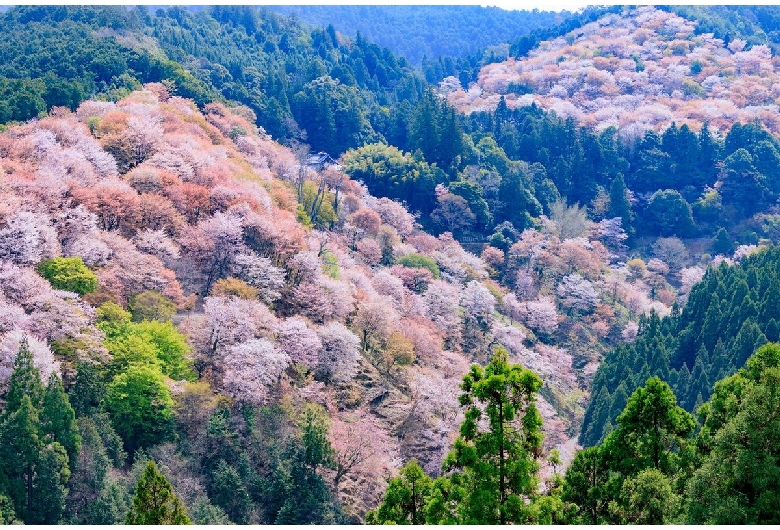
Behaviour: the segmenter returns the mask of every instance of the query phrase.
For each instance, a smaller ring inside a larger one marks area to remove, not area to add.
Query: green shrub
[[[412,253],[403,256],[397,259],[395,262],[409,268],[421,268],[428,269],[435,279],[439,279],[441,275],[439,267],[433,259],[424,255],[416,253]]]
[[[155,320],[163,322],[171,320],[171,317],[176,314],[177,309],[175,304],[162,294],[158,292],[149,290],[133,296],[129,301],[128,308],[132,314],[132,321],[139,322],[146,320]]]
[[[93,292],[97,289],[98,283],[97,276],[85,265],[80,257],[76,256],[72,257],[58,257],[44,261],[39,265],[38,270],[39,274],[48,280],[55,289],[70,291],[82,295]]]

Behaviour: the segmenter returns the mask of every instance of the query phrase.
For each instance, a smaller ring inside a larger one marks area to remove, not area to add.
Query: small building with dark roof
[[[309,155],[306,162],[306,166],[316,171],[320,171],[325,168],[329,166],[335,166],[335,169],[340,169],[341,167],[328,153],[322,152],[317,153]]]

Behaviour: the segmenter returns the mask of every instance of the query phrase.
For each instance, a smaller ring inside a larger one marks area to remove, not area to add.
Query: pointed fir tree
[[[43,404],[40,416],[42,427],[42,432],[48,441],[60,443],[66,450],[70,462],[74,461],[79,451],[81,439],[75,417],[75,413],[64,390],[61,380],[56,374],[52,373],[44,393]]]
[[[20,343],[19,350],[14,363],[14,369],[12,373],[7,393],[5,397],[6,403],[5,413],[9,414],[16,410],[20,407],[22,397],[26,395],[30,400],[33,407],[37,409],[41,406],[43,395],[43,386],[41,382],[40,372],[38,368],[34,366],[33,356],[30,350],[27,336],[25,335]]]
[[[612,463],[612,468],[626,476],[635,474],[644,469],[653,468],[661,470],[664,474],[670,474],[675,471],[678,459],[677,453],[696,425],[695,418],[677,404],[677,400],[669,385],[656,377],[651,377],[644,386],[637,389],[629,399],[624,411],[617,417],[617,429],[609,435],[602,446]]]
[[[629,236],[633,234],[632,215],[628,189],[627,188],[622,173],[618,173],[611,183],[609,192],[610,198],[608,214],[608,218],[620,217],[622,221],[622,227]]]
[[[132,502],[132,506],[126,518],[125,524],[132,525],[181,525],[192,524],[185,511],[184,506],[174,492],[170,483],[158,470],[154,462],[150,460],[147,464],[145,471],[138,481],[135,495]]]
[[[29,511],[27,521],[31,524],[40,524],[51,525],[60,523],[65,509],[68,490],[66,486],[71,475],[68,465],[68,456],[65,448],[59,442],[53,442],[46,446],[40,451],[38,463],[36,467],[32,493],[33,502]]]
[[[22,395],[15,410],[6,410],[7,415],[0,426],[0,487],[12,499],[16,513],[23,521],[28,522],[33,505],[33,487],[36,467],[38,463],[41,444],[39,433],[41,426],[37,411],[28,395]]]

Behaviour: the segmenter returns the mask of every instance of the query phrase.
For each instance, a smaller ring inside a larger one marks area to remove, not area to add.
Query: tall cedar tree
[[[41,412],[42,433],[46,436],[47,441],[60,443],[67,452],[69,462],[74,462],[81,445],[81,439],[75,417],[75,413],[64,390],[61,380],[56,374],[51,374],[44,396]]]
[[[696,424],[694,417],[676,404],[677,400],[669,385],[657,377],[652,377],[647,382],[645,387],[637,389],[629,399],[624,410],[617,419],[618,428],[606,438],[604,446],[614,470],[629,475],[650,468],[658,469],[667,474],[673,474],[677,468],[678,454],[695,428]]]
[[[9,415],[14,411],[18,410],[23,396],[28,396],[33,406],[37,408],[41,405],[43,399],[44,391],[43,386],[41,382],[39,370],[33,365],[33,357],[29,347],[27,336],[25,335],[20,343],[18,353],[14,363],[14,369],[11,376],[8,392],[5,397],[6,402],[5,415]]]
[[[139,478],[136,488],[136,493],[133,499],[132,507],[126,518],[125,524],[132,525],[179,525],[192,524],[185,511],[184,506],[174,492],[170,483],[158,470],[153,460],[149,461],[143,475]]]
[[[390,480],[389,484],[382,503],[376,510],[369,511],[366,515],[366,524],[425,524],[425,507],[432,485],[432,480],[420,466],[416,460],[412,460],[401,468],[399,476]]]
[[[443,463],[443,469],[452,473],[452,483],[466,483],[467,492],[461,512],[464,524],[493,524],[522,523],[530,520],[526,500],[537,492],[537,473],[543,435],[540,429],[542,422],[541,417],[535,406],[535,395],[542,385],[541,379],[529,370],[508,363],[508,352],[503,348],[498,348],[486,369],[474,364],[460,386],[464,392],[460,397],[460,404],[466,408],[464,421],[454,447]],[[488,430],[480,431],[479,424],[486,413],[488,420]]]

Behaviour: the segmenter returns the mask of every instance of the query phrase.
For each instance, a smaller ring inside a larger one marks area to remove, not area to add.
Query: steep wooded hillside
[[[476,86],[462,88],[455,84],[447,84],[448,101],[464,112],[495,108],[503,94],[509,107],[535,103],[560,115],[600,130],[612,126],[619,128],[626,137],[635,137],[648,129],[662,129],[672,123],[687,124],[697,131],[705,121],[722,132],[736,122],[748,122],[758,119],[774,132],[779,130],[775,101],[778,97],[777,64],[768,45],[757,43],[748,48],[746,40],[730,37],[727,42],[708,33],[696,33],[697,22],[653,7],[639,7],[620,14],[610,14],[555,39],[544,42],[524,57],[484,66]]]
[[[780,336],[777,307],[780,288],[778,281],[778,248],[772,247],[764,250],[744,249],[738,263],[728,266],[726,261],[708,270],[702,281],[692,288],[685,307],[666,318],[651,317],[642,321],[634,343],[617,347],[604,358],[593,381],[592,399],[584,420],[584,428],[580,439],[585,446],[596,445],[614,426],[614,420],[623,408],[629,395],[653,375],[669,382],[682,407],[692,412],[710,398],[713,384],[742,368],[750,354],[767,341],[777,341]]]
[[[510,43],[538,28],[544,28],[555,25],[568,16],[569,12],[557,13],[551,11],[507,10],[496,7],[486,7],[463,5],[353,6],[347,5],[341,6],[291,5],[268,7],[273,10],[290,15],[294,14],[307,23],[321,27],[334,26],[336,30],[354,38],[359,33],[365,39],[392,50],[396,55],[403,56],[413,65],[422,66],[425,60],[433,62],[445,57],[450,62],[457,62],[457,59],[483,52],[487,49]],[[501,54],[496,48],[493,53]]]
[[[546,424],[545,451],[556,447],[569,459],[589,380],[597,358],[577,347],[605,338],[611,344],[631,337],[632,321],[651,308],[667,310],[639,288],[624,290],[619,270],[611,283],[602,279],[610,258],[598,231],[562,242],[561,225],[551,221],[545,231],[520,233],[504,266],[502,253],[468,254],[448,232],[437,238],[421,232],[402,204],[374,196],[334,166],[311,167],[256,128],[250,108],[208,104],[202,114],[192,101],[170,95],[164,84],[151,84],[117,102],[86,101],[74,112],[56,106],[47,117],[11,127],[0,136],[0,293],[0,394],[5,398],[4,423],[22,409],[12,394],[27,350],[43,383],[53,373],[61,378],[81,440],[58,465],[73,476],[51,511],[39,512],[14,488],[6,491],[23,521],[120,522],[135,483],[151,457],[159,464],[195,522],[322,522],[359,519],[377,500],[397,463],[414,457],[435,475],[454,438],[459,417],[458,388],[470,362],[485,363],[497,345],[506,347],[512,360],[538,372],[544,383],[539,408]],[[311,464],[299,460],[313,436],[328,440],[328,458]],[[518,283],[514,294],[490,279],[498,265]],[[316,496],[301,499],[290,493],[303,491],[283,476],[318,484]],[[90,508],[111,498],[112,512]],[[4,468],[9,485],[24,477]],[[561,255],[544,250],[561,246]]]
[[[99,93],[102,99],[116,100],[141,87],[141,83],[165,81],[176,95],[194,99],[200,107],[211,101],[229,99],[251,107],[259,125],[280,142],[304,141],[315,150],[324,150],[336,156],[347,149],[389,136],[396,122],[389,110],[403,100],[413,103],[424,93],[424,80],[413,73],[407,61],[364,39],[350,40],[336,34],[335,30],[313,29],[285,16],[252,7],[216,7],[195,11],[174,7],[156,10],[152,15],[145,9],[128,10],[122,7],[66,6],[22,6],[11,9],[0,17],[2,32],[0,39],[0,94],[4,95],[0,110],[0,122],[30,119],[54,106],[66,106],[73,110],[86,98]]]

